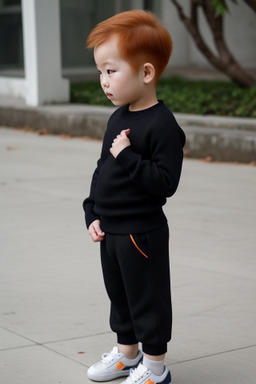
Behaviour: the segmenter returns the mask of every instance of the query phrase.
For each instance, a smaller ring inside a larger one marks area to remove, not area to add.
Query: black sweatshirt
[[[131,112],[128,105],[119,108],[110,117],[104,138],[101,155],[93,175],[89,197],[83,203],[87,227],[98,218],[101,222],[101,229],[105,232],[117,234],[127,234],[148,232],[159,228],[167,222],[162,207],[166,202],[166,198],[175,193],[180,179],[183,157],[183,147],[185,143],[185,135],[172,114],[161,100],[159,103],[147,109],[140,111]],[[129,138],[132,145],[122,150],[115,159],[110,152],[113,140],[123,130],[130,128]]]

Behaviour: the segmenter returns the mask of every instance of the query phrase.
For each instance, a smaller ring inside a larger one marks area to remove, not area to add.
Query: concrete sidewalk
[[[185,151],[188,157],[193,158],[210,158],[217,161],[240,162],[247,163],[256,162],[256,119],[250,118],[235,118],[212,116],[207,116],[191,115],[175,113],[175,117],[186,133],[187,139]],[[37,107],[29,107],[17,99],[9,99],[0,97],[0,126],[21,127],[26,127],[33,130],[44,132],[46,131],[51,134],[64,134],[81,137],[86,136],[99,139],[103,137],[109,117],[116,108],[87,105],[69,104],[61,104],[45,105]]]
[[[99,245],[92,243],[85,228],[81,204],[83,199],[88,193],[92,172],[98,158],[101,144],[97,141],[46,136],[0,128],[0,207],[1,211],[0,248],[0,383],[5,384],[84,384],[89,382],[86,376],[86,368],[99,359],[102,353],[110,351],[116,341],[108,326],[109,306],[102,280],[99,258]],[[177,194],[167,202],[165,210],[169,220],[171,236],[172,287],[174,315],[173,337],[167,356],[167,364],[171,370],[174,384],[242,384],[254,384],[256,375],[256,308],[255,303],[256,281],[256,239],[255,235],[256,207],[255,195],[256,185],[256,168],[251,166],[210,163],[194,160],[185,160],[182,179]]]

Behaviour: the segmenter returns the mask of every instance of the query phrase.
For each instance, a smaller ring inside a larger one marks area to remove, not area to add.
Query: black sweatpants
[[[111,302],[110,324],[111,328],[117,335],[117,343],[128,345],[135,344],[141,341],[144,352],[150,355],[160,355],[167,352],[167,342],[171,339],[172,315],[170,284],[169,251],[169,232],[167,224],[159,229],[148,233],[125,235],[117,235],[106,233],[105,238],[101,243],[101,257],[104,280],[107,292]]]

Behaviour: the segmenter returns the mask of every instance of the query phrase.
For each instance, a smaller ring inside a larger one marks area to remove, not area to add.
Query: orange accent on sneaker
[[[121,362],[118,362],[116,366],[117,370],[123,370],[121,369],[125,366],[123,362],[119,361]]]
[[[139,251],[141,254],[147,258],[149,257],[139,248],[134,239],[132,235],[130,233],[130,237],[135,246]]]
[[[143,384],[155,384],[155,382],[154,382],[149,379]]]

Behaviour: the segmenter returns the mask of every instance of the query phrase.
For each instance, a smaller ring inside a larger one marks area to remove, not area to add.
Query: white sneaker
[[[165,369],[164,373],[160,376],[155,375],[149,370],[141,363],[140,363],[138,367],[133,370],[131,370],[130,375],[126,380],[121,383],[122,384],[171,384],[171,375],[169,369],[165,367]]]
[[[88,369],[87,374],[88,378],[94,381],[106,381],[114,379],[123,376],[128,376],[131,368],[133,369],[137,367],[141,360],[142,360],[143,356],[141,351],[139,351],[137,357],[132,360],[126,358],[123,353],[119,353],[117,347],[114,347],[110,353],[106,353],[102,355],[102,360],[99,362],[93,365]],[[130,365],[132,361],[133,365]]]

